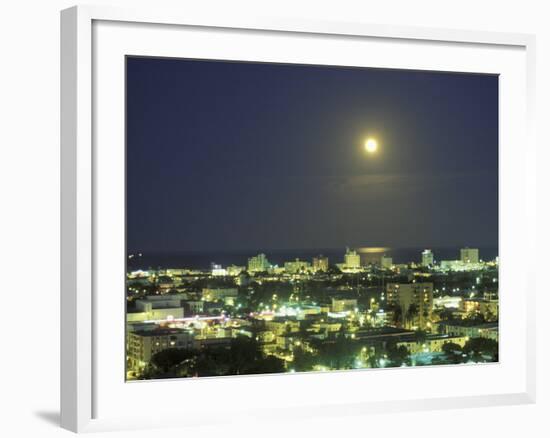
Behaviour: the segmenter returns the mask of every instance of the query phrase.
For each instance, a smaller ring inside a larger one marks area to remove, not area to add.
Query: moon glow
[[[376,152],[378,148],[378,144],[376,140],[372,138],[368,138],[370,139],[367,139],[364,146],[365,146],[365,150],[369,153],[373,153]]]

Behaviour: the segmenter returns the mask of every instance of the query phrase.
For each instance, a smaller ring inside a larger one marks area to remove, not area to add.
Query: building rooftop
[[[462,327],[466,327],[482,329],[498,329],[499,325],[498,321],[494,322],[489,322],[478,324],[470,324],[466,323],[466,320],[460,321],[461,320],[457,320],[455,321],[443,321],[439,323],[442,325],[455,326]]]
[[[162,329],[146,330],[139,330],[131,333],[144,337],[151,337],[160,336],[175,335],[187,333],[190,333],[190,331],[186,329],[174,329],[160,328]]]

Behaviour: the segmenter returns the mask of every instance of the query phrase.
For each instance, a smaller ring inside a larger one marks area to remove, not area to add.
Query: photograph
[[[499,362],[499,74],[487,74],[345,66],[137,56],[125,56],[125,154],[126,238],[125,319],[126,381],[361,370],[403,367],[480,365]]]

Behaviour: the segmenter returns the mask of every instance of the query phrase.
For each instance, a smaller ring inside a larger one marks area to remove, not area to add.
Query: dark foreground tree
[[[316,363],[316,356],[312,353],[305,351],[301,349],[294,349],[294,355],[293,366],[296,371],[311,371]]]
[[[480,338],[472,338],[467,341],[463,349],[464,353],[465,353],[473,360],[477,362],[483,362],[488,361],[493,362],[498,361],[498,342],[493,340],[479,337]]]
[[[206,348],[200,351],[194,360],[190,361],[190,366],[188,370],[188,374],[194,376],[211,376],[274,373],[285,372],[284,361],[275,357],[269,356],[265,356],[262,352],[256,340],[243,336],[239,336],[231,341],[229,348]]]
[[[458,344],[451,342],[447,342],[442,347],[442,351],[444,354],[446,360],[443,362],[447,363],[456,364],[464,362],[463,351],[462,347]]]
[[[151,362],[156,368],[164,372],[172,371],[179,365],[183,362],[190,359],[195,357],[198,352],[194,350],[184,349],[171,348],[169,349],[163,350],[157,353],[152,357]]]
[[[409,350],[404,346],[397,346],[393,344],[389,344],[387,348],[387,355],[391,365],[396,367],[404,365],[410,365],[411,363]]]

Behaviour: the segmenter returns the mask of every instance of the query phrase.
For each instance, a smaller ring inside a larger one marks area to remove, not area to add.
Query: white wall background
[[[59,19],[59,10],[74,5],[70,0],[27,0],[1,3],[0,13],[0,298],[21,294],[27,304],[15,307],[7,304],[13,300],[0,300],[0,434],[7,437],[30,436],[67,436],[71,433],[58,429],[59,377]],[[550,88],[550,12],[546,1],[463,0],[459,1],[423,0],[339,0],[203,1],[199,2],[159,0],[155,1],[95,1],[99,4],[170,7],[195,7],[205,10],[230,11],[241,10],[260,15],[293,16],[335,20],[398,24],[535,33],[538,39],[537,68],[537,102],[539,201],[539,253],[526,255],[537,261],[539,271],[544,272],[550,241],[548,237],[549,137],[548,132]],[[222,433],[226,436],[335,436],[394,436],[419,437],[442,435],[446,437],[517,436],[548,436],[550,425],[547,420],[550,410],[550,387],[547,370],[549,365],[548,343],[550,338],[546,315],[550,301],[544,284],[539,280],[538,301],[538,401],[536,405],[524,406],[376,415],[286,423],[281,420],[260,428],[247,426],[229,427]],[[110,433],[112,437],[135,436],[158,436],[158,431]],[[218,435],[218,431],[206,425],[203,429],[192,431],[205,437]]]

